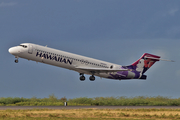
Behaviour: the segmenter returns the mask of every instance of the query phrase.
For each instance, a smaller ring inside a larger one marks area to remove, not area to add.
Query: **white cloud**
[[[0,7],[3,7],[14,6],[18,4],[14,2],[7,3],[1,2],[0,5]]]
[[[174,16],[177,11],[179,11],[179,9],[177,8],[175,8],[168,11],[168,13],[169,15]]]

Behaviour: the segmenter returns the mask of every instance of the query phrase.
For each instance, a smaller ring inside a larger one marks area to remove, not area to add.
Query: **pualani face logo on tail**
[[[47,55],[49,54],[44,54],[40,52],[41,53],[37,52],[36,55],[37,58],[38,56],[44,59],[55,60],[53,61],[61,62],[66,64],[70,64],[71,65],[73,61],[74,60],[67,59],[62,57],[58,57],[54,55],[55,56]]]
[[[132,64],[133,67],[137,69],[135,70],[143,74],[144,73],[145,73],[157,60],[158,62],[160,57],[158,56],[146,53],[139,59],[139,60]]]

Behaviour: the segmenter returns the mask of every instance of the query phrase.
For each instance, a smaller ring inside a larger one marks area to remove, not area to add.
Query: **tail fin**
[[[138,60],[131,65],[133,68],[135,70],[141,73],[142,74],[144,74],[155,62],[160,60],[160,56],[152,55],[153,54],[144,53],[139,60]]]

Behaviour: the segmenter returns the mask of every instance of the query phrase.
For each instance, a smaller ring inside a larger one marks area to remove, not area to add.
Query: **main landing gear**
[[[89,77],[89,80],[94,81],[95,79],[94,75],[93,75]]]
[[[80,80],[82,81],[86,80],[85,79],[84,73],[80,73]],[[94,81],[95,79],[94,75],[90,76],[89,79],[90,81]]]
[[[91,81],[94,81],[95,79],[94,74],[96,73],[93,71],[91,71],[92,76],[89,77],[90,82]]]
[[[83,81],[85,80],[85,77],[83,73],[80,73],[80,80]]]

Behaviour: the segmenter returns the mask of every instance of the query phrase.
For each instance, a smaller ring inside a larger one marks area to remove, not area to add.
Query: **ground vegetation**
[[[158,96],[154,97],[146,97],[142,96],[132,97],[98,97],[92,98],[84,97],[69,99],[65,98],[67,97],[57,98],[53,93],[52,95],[48,95],[50,96],[46,98],[39,98],[35,97],[29,98],[25,98],[13,97],[15,98],[9,97],[6,98],[2,97],[0,99],[0,106],[63,106],[65,101],[67,104],[69,106],[92,106],[133,106],[179,106],[180,104],[180,98],[174,98]]]

